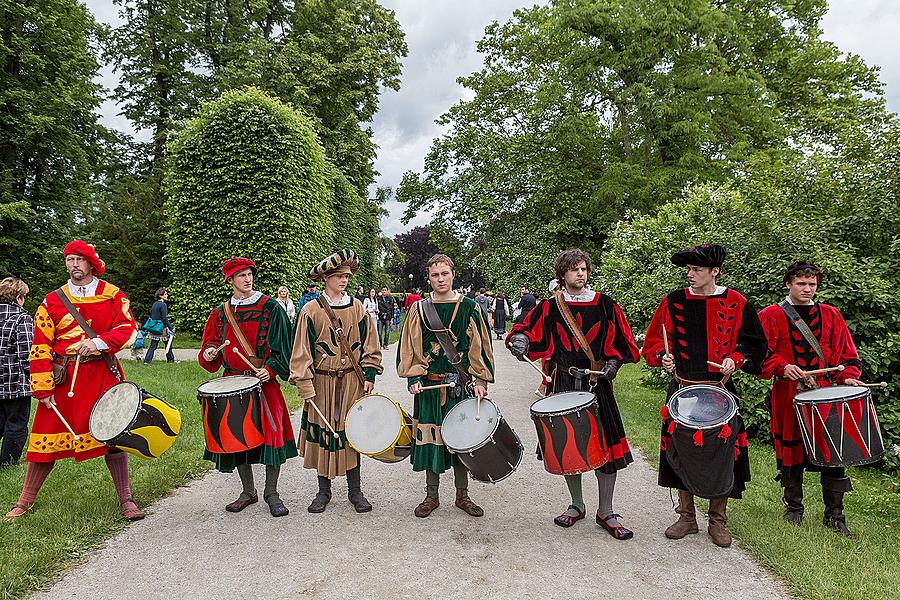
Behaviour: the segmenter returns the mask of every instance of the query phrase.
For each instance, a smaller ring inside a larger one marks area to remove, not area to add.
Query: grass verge
[[[774,452],[771,446],[751,441],[750,452],[752,475],[743,499],[729,501],[729,528],[739,540],[739,545],[783,580],[791,592],[802,598],[812,600],[862,600],[900,598],[900,484],[889,474],[870,468],[849,468],[848,472],[855,490],[845,496],[845,511],[849,527],[858,535],[856,540],[845,539],[824,528],[821,523],[823,507],[818,474],[807,472],[804,503],[806,511],[803,524],[797,528],[782,520],[781,486],[772,479],[776,473]],[[658,467],[659,455],[660,410],[665,392],[640,386],[641,368],[630,364],[621,371],[615,383],[616,394],[630,443],[642,449],[650,462]]]
[[[112,482],[102,458],[76,464],[70,460],[58,461],[42,489],[33,512],[9,524],[0,523],[0,599],[20,598],[50,581],[71,562],[80,559],[85,553],[122,528],[124,524],[120,514]],[[204,437],[196,391],[199,385],[212,377],[195,362],[173,364],[157,363],[145,366],[123,361],[127,378],[177,407],[181,411],[182,427],[178,439],[171,449],[158,460],[143,460],[129,455],[132,492],[139,505],[145,506],[170,494],[174,488],[182,486],[211,467],[211,463],[202,460]],[[0,508],[5,513],[17,499],[24,479],[25,464],[0,470]],[[294,386],[282,384],[289,407],[293,410],[300,406]]]

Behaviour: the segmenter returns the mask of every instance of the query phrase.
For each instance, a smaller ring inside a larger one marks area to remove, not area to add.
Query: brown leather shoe
[[[679,498],[679,503],[676,511],[679,515],[679,519],[673,524],[665,530],[665,536],[670,539],[681,539],[690,534],[695,534],[699,532],[696,517],[696,513],[693,494],[683,490],[678,490]]]
[[[716,545],[723,548],[728,547],[732,544],[732,537],[726,526],[727,524],[726,514],[727,498],[710,499],[708,533]]]
[[[6,513],[3,519],[4,522],[7,523],[11,522],[23,516],[33,508],[34,504],[26,506],[17,502],[14,505],[12,509]]]
[[[474,503],[469,497],[466,490],[459,490],[458,488],[456,498],[455,505],[462,510],[471,516],[476,517],[480,517],[484,515],[483,509]]]
[[[229,512],[236,513],[240,512],[251,505],[258,502],[258,495],[255,490],[253,496],[248,496],[243,492],[239,495],[238,499],[227,505],[226,504],[225,510]]]
[[[137,506],[133,499],[130,498],[121,504],[121,511],[124,518],[128,521],[135,521],[142,520],[147,514]]]
[[[426,498],[418,505],[414,511],[416,517],[424,518],[430,516],[430,514],[440,506],[439,499],[436,497],[426,496]]]

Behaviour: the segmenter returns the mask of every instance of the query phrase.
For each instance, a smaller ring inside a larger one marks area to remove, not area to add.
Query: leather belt
[[[314,374],[329,376],[335,379],[334,386],[334,403],[335,407],[334,416],[334,423],[337,429],[341,427],[342,404],[343,396],[343,378],[346,374],[354,371],[353,366],[335,370],[314,368]]]
[[[428,381],[442,382],[444,379],[443,375],[435,374],[427,374],[422,378]]]

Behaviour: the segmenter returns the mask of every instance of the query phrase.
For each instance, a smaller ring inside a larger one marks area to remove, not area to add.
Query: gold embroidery
[[[48,340],[53,340],[55,333],[55,325],[44,304],[41,304],[36,311],[34,320],[36,326]]]
[[[53,381],[52,372],[32,372],[30,376],[30,388],[32,392],[52,390],[55,388]]]
[[[46,360],[52,360],[52,348],[46,344],[34,344],[31,348],[29,355],[29,361]]]
[[[77,453],[85,452],[106,445],[97,440],[89,433],[79,434],[79,440],[75,442],[72,435],[68,432],[56,434],[30,434],[28,451],[39,453],[53,453],[73,450]]]

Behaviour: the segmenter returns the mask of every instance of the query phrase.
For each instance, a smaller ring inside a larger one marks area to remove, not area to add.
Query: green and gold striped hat
[[[330,275],[348,273],[352,275],[356,273],[359,269],[359,260],[355,252],[349,249],[344,248],[335,252],[318,263],[310,269],[309,274],[310,278],[317,281],[321,281]]]

